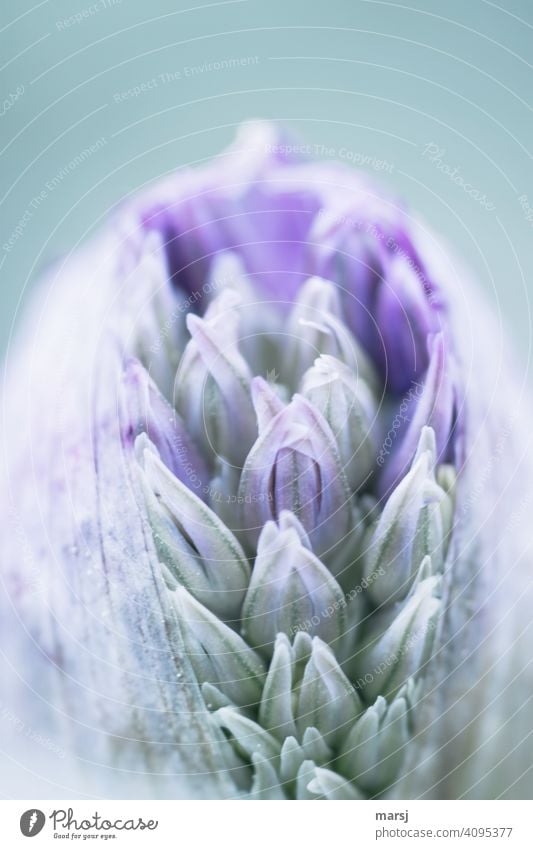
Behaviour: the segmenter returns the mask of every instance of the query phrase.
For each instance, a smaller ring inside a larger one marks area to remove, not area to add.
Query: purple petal
[[[262,526],[270,519],[276,519],[284,509],[296,513],[310,537],[314,550],[324,553],[347,534],[350,519],[349,492],[332,432],[324,417],[304,397],[296,395],[291,403],[280,412],[266,427],[260,435],[247,458],[241,475],[240,492],[244,529],[250,541],[255,545]]]
[[[388,492],[405,474],[410,466],[416,451],[422,428],[427,425],[435,430],[437,463],[449,461],[451,448],[450,441],[455,410],[453,380],[451,370],[451,359],[443,333],[437,333],[431,340],[429,349],[430,361],[423,385],[418,398],[411,404],[412,416],[403,433],[399,431],[399,445],[385,466],[379,487],[382,493]]]
[[[132,358],[125,363],[123,379],[123,418],[122,433],[123,443],[126,448],[133,448],[136,437],[141,433],[146,433],[157,448],[163,462],[179,480],[189,487],[200,493],[209,480],[207,467],[197,448],[190,437],[178,415],[163,397],[141,364]]]

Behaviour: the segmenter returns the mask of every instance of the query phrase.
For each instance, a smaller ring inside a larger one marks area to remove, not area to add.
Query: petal
[[[238,620],[243,599],[248,587],[250,570],[246,557],[237,539],[212,510],[170,473],[153,452],[145,449],[142,454],[145,484],[153,533],[160,556],[181,583],[196,597],[224,619]]]
[[[261,695],[265,673],[264,665],[256,653],[245,643],[243,639],[201,604],[183,587],[177,587],[172,596],[172,601],[176,608],[184,635],[184,641],[191,664],[199,680],[214,685],[235,704],[242,706],[252,706],[257,703]]]

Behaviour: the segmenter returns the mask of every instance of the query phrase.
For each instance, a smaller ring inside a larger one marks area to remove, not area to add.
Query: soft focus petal
[[[524,741],[531,735],[531,539],[529,512],[532,414],[504,341],[467,275],[403,205],[342,165],[299,162],[279,151],[279,132],[268,124],[247,125],[232,148],[201,170],[182,172],[123,207],[115,224],[49,273],[7,366],[4,413],[2,576],[0,620],[5,707],[30,734],[14,738],[6,722],[1,730],[12,796],[348,798],[382,792],[386,798],[531,796],[530,755]],[[362,409],[350,419],[348,395],[336,395],[334,416],[323,396],[303,397],[318,386],[308,376],[318,354],[334,357],[368,386],[368,404],[350,389],[370,418],[374,408],[379,421],[373,466]],[[265,614],[272,627],[256,641],[269,647],[264,659],[246,641],[239,609],[253,586],[258,604],[244,604],[246,625]],[[157,482],[140,476],[133,441],[151,439],[160,454]],[[306,604],[316,631],[289,633],[281,611],[302,612],[295,600]],[[291,545],[253,574],[278,534]],[[359,439],[369,454],[359,470],[348,459]],[[309,315],[311,288],[325,298],[321,316]],[[287,329],[293,319],[294,358],[287,358]],[[216,283],[229,261],[235,281]],[[191,484],[191,469],[202,484],[202,499]],[[282,588],[275,606],[267,582]],[[330,643],[317,651],[317,633]],[[162,503],[160,481],[170,486]]]

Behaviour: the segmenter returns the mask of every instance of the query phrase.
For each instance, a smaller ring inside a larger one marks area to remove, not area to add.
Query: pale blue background
[[[533,272],[533,224],[527,222],[518,198],[526,193],[533,207],[532,148],[532,90],[533,3],[510,0],[497,4],[480,0],[380,2],[373,0],[270,0],[201,4],[186,0],[62,0],[1,5],[2,100],[24,86],[24,92],[0,118],[1,182],[0,226],[2,246],[30,203],[54,175],[86,147],[104,136],[106,144],[44,197],[12,251],[0,250],[1,272],[0,348],[4,346],[19,308],[40,268],[89,231],[102,214],[126,193],[172,168],[217,154],[243,118],[264,117],[285,121],[311,143],[386,160],[391,168],[381,176],[447,237],[475,271],[527,357],[530,339],[529,297]],[[495,212],[487,211],[421,155],[430,141],[445,149],[444,160],[496,205]],[[180,72],[181,78],[116,104],[115,95],[166,72]],[[244,67],[187,75],[186,67],[241,57],[257,57],[257,61]],[[85,9],[88,16],[66,28],[63,19]]]

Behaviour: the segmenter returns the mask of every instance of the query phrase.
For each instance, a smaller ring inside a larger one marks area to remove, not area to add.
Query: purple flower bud
[[[5,706],[25,727],[62,746],[65,763],[41,746],[37,764],[34,742],[0,724],[9,793],[15,777],[31,798],[43,798],[60,774],[74,795],[103,797],[330,798],[508,795],[532,796],[530,758],[523,741],[531,735],[530,566],[526,485],[531,478],[528,406],[505,358],[500,336],[469,278],[403,206],[356,172],[331,163],[302,163],[290,141],[268,124],[248,125],[228,152],[204,168],[181,172],[123,207],[116,223],[47,274],[46,284],[6,371],[2,504],[1,667]]]
[[[385,465],[380,485],[381,492],[388,492],[391,488],[407,471],[415,454],[422,429],[427,426],[432,428],[436,442],[436,463],[446,463],[451,459],[452,451],[450,443],[455,411],[451,357],[443,334],[439,333],[430,339],[429,349],[430,357],[429,366],[422,385],[417,384],[403,413],[401,403],[399,416],[400,426],[396,432],[397,447]]]
[[[242,504],[243,529],[248,539],[253,543],[258,539],[262,526],[270,519],[277,519],[285,509],[295,514],[309,535],[314,548],[320,553],[324,553],[348,533],[350,520],[350,495],[333,434],[322,414],[301,396],[296,395],[293,400],[266,425],[246,459],[241,477],[239,493]]]
[[[271,185],[268,179],[274,169],[293,160],[293,156],[275,152],[280,146],[280,133],[267,124],[256,122],[243,125],[235,142],[225,154],[222,168],[214,163],[200,175],[183,171],[168,180],[155,191],[149,190],[135,205],[133,212],[142,228],[149,232],[155,230],[160,234],[166,250],[169,275],[177,288],[193,296],[202,293],[202,287],[210,273],[214,257],[220,252],[230,250],[238,252],[248,273],[253,276],[258,291],[271,300],[273,295],[289,306],[298,288],[307,259],[306,240],[314,215],[320,207],[320,200],[314,192],[306,190],[299,182],[294,188],[287,183]],[[201,312],[206,300],[200,297],[195,307]]]
[[[433,283],[428,279],[427,270],[404,227],[400,209],[378,198],[373,188],[363,186],[356,201],[346,207],[330,208],[319,219],[312,236],[316,243],[317,273],[338,280],[347,322],[380,369],[390,390],[401,394],[427,367],[426,335],[439,329],[437,305]]]
[[[200,493],[209,480],[206,464],[178,415],[163,397],[141,364],[137,360],[129,359],[124,368],[122,401],[123,407],[123,444],[132,448],[138,435],[145,432],[156,447],[163,462],[177,478],[190,488]]]
[[[435,313],[427,299],[427,295],[416,271],[403,255],[389,260],[377,295],[375,316],[381,333],[382,343],[378,356],[378,361],[386,380],[387,385],[393,392],[402,393],[425,371],[428,361],[426,340],[429,333],[437,328]]]
[[[377,295],[384,271],[385,255],[380,241],[366,232],[364,221],[344,211],[333,208],[324,212],[315,222],[311,236],[314,250],[317,273],[328,279],[338,280],[339,292],[347,322],[360,342],[373,359],[377,361],[381,347],[380,332],[374,312]]]

